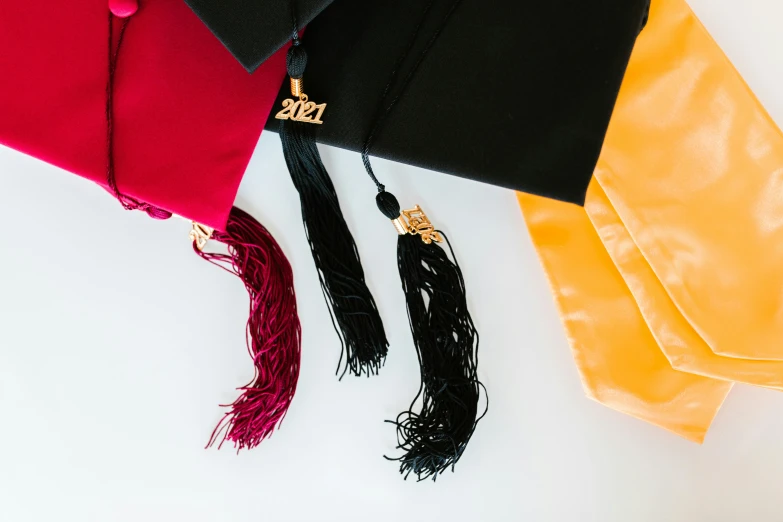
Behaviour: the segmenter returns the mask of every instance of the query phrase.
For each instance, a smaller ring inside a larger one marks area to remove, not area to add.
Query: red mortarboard
[[[224,229],[242,176],[285,75],[285,50],[275,54],[250,76],[181,0],[160,0],[144,4],[135,15],[125,34],[115,80],[114,111],[116,178],[122,193],[218,229]],[[106,186],[106,168],[107,0],[35,1],[14,0],[4,3],[0,24],[0,68],[4,76],[0,83],[0,143],[43,160]]]
[[[250,76],[181,0],[157,0],[138,7],[137,0],[40,0],[36,2],[13,0],[4,3],[0,24],[0,70],[5,75],[0,82],[0,143],[58,166],[109,188],[128,208],[153,206],[152,216],[166,217],[173,212],[207,226],[197,228],[205,235],[194,237],[194,248],[203,257],[239,276],[250,294],[249,343],[257,371],[253,382],[245,388],[213,436],[213,442],[221,433],[240,447],[252,447],[269,435],[284,416],[297,385],[300,348],[300,333],[290,265],[276,242],[257,221],[233,206],[238,186],[285,74],[285,50],[272,56]],[[228,245],[229,255],[202,252],[203,241],[213,233],[216,240]]]

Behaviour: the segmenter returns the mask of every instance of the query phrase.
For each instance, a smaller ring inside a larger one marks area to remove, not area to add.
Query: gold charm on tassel
[[[289,119],[295,121],[317,124],[323,124],[321,117],[326,107],[327,103],[319,104],[311,102],[303,90],[303,79],[290,78],[291,91],[293,96],[298,97],[298,100],[289,98],[282,101],[283,109],[278,112],[274,118],[284,120]],[[311,115],[316,112],[315,116]]]
[[[402,210],[400,216],[392,222],[399,235],[411,234],[412,235],[420,235],[422,240],[425,244],[438,243],[442,242],[442,237],[436,230],[420,206],[416,205],[413,209]]]
[[[189,234],[190,240],[194,242],[198,250],[202,251],[212,236],[214,229],[210,227],[193,222],[192,223],[192,228]]]

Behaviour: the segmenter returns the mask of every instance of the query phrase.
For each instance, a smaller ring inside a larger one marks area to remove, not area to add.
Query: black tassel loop
[[[341,379],[347,371],[356,376],[376,374],[384,363],[388,350],[388,343],[378,308],[366,283],[358,249],[341,211],[336,191],[317,149],[315,138],[315,125],[288,117],[281,122],[280,134],[285,160],[293,182],[299,194],[303,223],[323,292],[342,346],[342,351],[337,371]],[[288,52],[287,64],[292,81],[297,80],[296,87],[301,90],[301,79],[308,59],[303,47],[295,42]]]
[[[479,413],[481,391],[487,392],[477,376],[479,337],[468,309],[464,278],[447,237],[441,232],[433,229],[423,212],[401,211],[396,199],[392,194],[381,190],[376,199],[379,209],[387,218],[392,219],[399,233],[403,225],[408,228],[398,237],[398,267],[407,305],[409,321],[420,366],[421,385],[408,410],[400,413],[395,421],[388,421],[397,427],[398,449],[405,451],[403,456],[386,459],[400,462],[400,471],[406,479],[412,472],[421,481],[430,477],[434,480],[449,468],[453,469],[463,453],[479,422],[487,412],[487,406]],[[449,252],[439,245],[444,240]],[[431,241],[427,242],[425,234],[430,234]],[[414,216],[406,221],[406,214]]]

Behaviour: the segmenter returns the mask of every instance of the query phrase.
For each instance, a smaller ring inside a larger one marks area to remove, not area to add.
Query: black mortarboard
[[[581,204],[594,169],[631,50],[649,9],[649,0],[614,0],[523,2],[516,0],[466,0],[455,13],[374,144],[373,155],[481,181]],[[308,27],[304,41],[308,51],[307,92],[314,98],[329,104],[327,124],[318,128],[317,142],[360,151],[388,76],[415,29],[424,0],[402,2],[391,0],[338,0],[327,8],[328,0],[298,0],[302,23],[324,8]],[[270,0],[260,3],[247,0],[186,0],[245,66],[252,67],[282,44],[291,31],[290,10],[285,0]],[[424,47],[431,28],[424,27],[409,56],[414,57]],[[433,10],[447,11],[449,1],[435,0]],[[266,128],[277,132],[279,125],[272,114]],[[278,102],[290,96],[288,84],[284,84]]]

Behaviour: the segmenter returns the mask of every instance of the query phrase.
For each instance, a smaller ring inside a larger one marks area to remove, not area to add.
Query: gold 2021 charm
[[[321,118],[327,104],[317,104],[308,100],[308,95],[301,93],[298,100],[290,99],[283,100],[283,109],[278,112],[274,118],[284,120],[289,119],[295,121],[317,124],[323,124]]]

